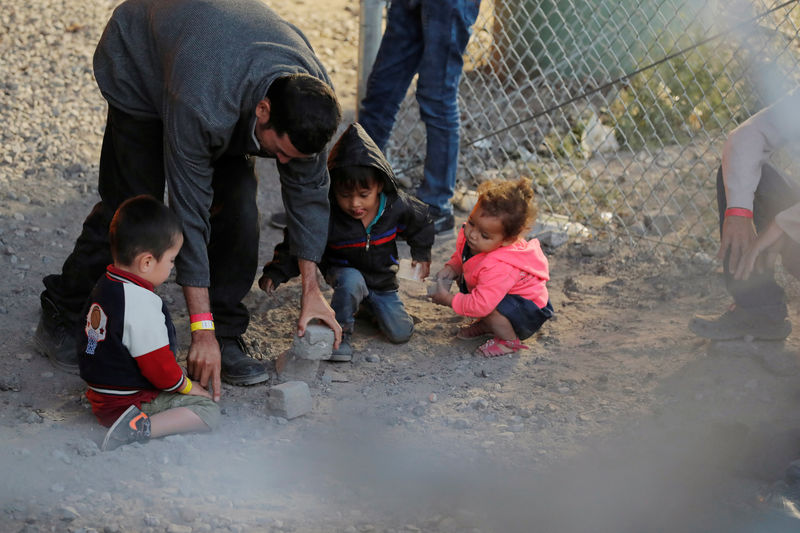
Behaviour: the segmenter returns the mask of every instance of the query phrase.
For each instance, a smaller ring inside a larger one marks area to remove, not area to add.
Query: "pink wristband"
[[[751,210],[744,208],[728,208],[725,212],[725,216],[738,216],[748,218],[753,218],[753,214]]]
[[[202,321],[213,321],[213,317],[212,313],[200,313],[196,314],[190,315],[190,323],[192,323]]]

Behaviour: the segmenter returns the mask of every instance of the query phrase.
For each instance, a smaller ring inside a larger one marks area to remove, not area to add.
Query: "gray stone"
[[[13,374],[0,377],[0,390],[5,391],[20,391],[20,383],[19,378],[16,374]]]
[[[478,410],[485,409],[488,407],[488,403],[484,398],[478,397],[473,399],[470,402],[470,407],[473,409]]]
[[[438,292],[444,292],[449,293],[452,285],[453,281],[452,279],[438,279],[429,283],[427,289],[427,295],[432,296]]]
[[[311,324],[306,327],[305,334],[301,337],[295,335],[290,351],[297,357],[301,359],[314,360],[325,360],[330,359],[335,338],[333,330],[324,325]]]
[[[600,258],[608,256],[611,252],[611,247],[608,243],[602,242],[587,242],[582,245],[581,250],[581,255],[588,257],[596,257]]]
[[[312,411],[313,403],[308,385],[303,381],[290,381],[270,388],[269,393],[269,409],[278,415],[287,419],[292,419]]]
[[[563,228],[557,224],[544,222],[546,223],[537,222],[527,236],[527,239],[537,238],[543,246],[553,249],[557,248],[567,243],[569,238],[568,232]]]
[[[67,522],[71,522],[80,517],[80,515],[74,507],[66,505],[62,505],[57,508],[56,513],[59,520]]]
[[[467,429],[471,428],[471,423],[467,420],[462,418],[458,418],[453,421],[452,426],[456,429]]]
[[[681,224],[683,217],[677,214],[663,213],[659,213],[655,214],[646,214],[644,217],[644,224],[648,232],[648,233],[662,236],[677,230]]]
[[[319,364],[319,360],[311,360],[298,357],[291,349],[280,354],[276,360],[275,365],[276,373],[279,380],[283,382],[296,381],[302,381],[310,383],[316,380]]]

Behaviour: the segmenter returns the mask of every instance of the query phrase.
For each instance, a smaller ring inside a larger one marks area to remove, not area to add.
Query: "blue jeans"
[[[726,285],[738,308],[747,309],[773,320],[781,320],[787,317],[785,290],[776,282],[773,271],[763,272],[753,272],[747,280],[735,280],[729,268],[727,255],[723,262]],[[753,213],[756,230],[760,233],[774,220],[777,214],[800,201],[800,188],[782,175],[772,165],[766,164],[762,166],[760,179],[754,195]],[[791,240],[791,246],[783,251],[782,263],[792,275],[797,275],[796,259],[800,256],[800,247]],[[727,203],[721,167],[717,175],[717,197],[719,212],[720,235]]]
[[[385,150],[398,111],[413,77],[418,74],[416,97],[427,134],[424,180],[416,194],[419,199],[445,213],[453,211],[450,202],[455,187],[459,146],[459,127],[458,87],[463,65],[463,54],[479,10],[480,0],[392,0],[388,13],[386,27],[376,59],[367,83],[366,95],[359,108],[359,121],[381,150]]]
[[[414,328],[412,319],[407,313],[397,291],[373,291],[368,288],[362,274],[356,268],[342,267],[330,269],[326,276],[334,291],[331,306],[335,312],[337,320],[345,332],[352,332],[354,324],[354,316],[360,305],[365,304],[376,318],[379,328],[391,343],[403,343],[409,340]]]

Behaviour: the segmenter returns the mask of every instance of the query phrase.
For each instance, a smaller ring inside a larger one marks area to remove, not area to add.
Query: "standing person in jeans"
[[[455,188],[460,136],[460,120],[457,96],[463,65],[463,55],[479,10],[480,0],[393,0],[388,10],[386,29],[367,84],[366,95],[360,104],[358,118],[359,122],[381,150],[385,151],[398,111],[414,75],[418,74],[416,93],[421,118],[426,127],[426,154],[424,168],[424,179],[417,192],[417,197],[430,206],[436,234],[454,229],[454,218],[450,202]]]
[[[250,289],[258,268],[259,228],[253,155],[276,159],[284,205],[289,216],[288,235],[304,281],[297,332],[302,335],[308,322],[318,317],[334,330],[337,346],[342,332],[315,279],[316,265],[324,250],[329,212],[326,146],[338,127],[342,114],[325,69],[300,31],[258,0],[227,0],[223,2],[199,2],[192,0],[126,0],[115,9],[94,54],[94,75],[109,108],[100,161],[98,188],[101,200],[88,216],[73,251],[63,265],[61,274],[44,277],[45,291],[41,295],[42,315],[36,334],[36,344],[61,370],[78,371],[74,332],[81,322],[79,313],[96,280],[111,261],[107,232],[113,213],[125,199],[144,193],[161,200],[167,190],[170,206],[183,225],[185,242],[176,262],[177,281],[183,288],[192,329],[187,368],[192,378],[213,389],[214,401],[219,399],[221,377],[235,386],[263,382],[270,376],[263,365],[246,354],[241,338],[249,323],[249,312],[241,302]]]
[[[696,335],[713,340],[731,340],[747,336],[763,340],[783,340],[791,333],[791,324],[787,318],[785,291],[774,279],[773,266],[778,255],[782,256],[782,264],[794,277],[800,277],[800,187],[783,176],[767,162],[773,151],[788,143],[800,141],[800,89],[795,91],[754,115],[731,132],[723,149],[722,164],[717,177],[717,194],[720,218],[721,243],[718,258],[723,261],[726,285],[734,300],[730,308],[720,316],[695,316],[688,326]]]

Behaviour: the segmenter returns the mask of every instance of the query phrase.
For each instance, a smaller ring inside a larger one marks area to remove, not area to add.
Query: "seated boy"
[[[320,264],[320,269],[334,290],[331,305],[343,330],[342,342],[330,360],[347,361],[352,359],[351,337],[353,332],[355,314],[362,305],[373,315],[380,329],[390,342],[403,343],[408,341],[413,331],[413,323],[398,295],[396,275],[398,268],[397,236],[405,238],[410,246],[413,266],[419,265],[419,276],[421,280],[429,275],[434,228],[426,205],[398,190],[392,169],[381,152],[359,124],[351,124],[332,149],[328,161],[331,183],[330,191],[331,208],[327,246]],[[290,256],[287,237],[276,247],[273,260],[264,267],[259,286],[269,294],[280,284],[299,274],[296,259]]]
[[[143,195],[132,198],[120,205],[112,220],[109,233],[113,262],[94,287],[85,309],[86,323],[78,338],[80,376],[88,383],[86,395],[99,422],[109,428],[100,450],[111,450],[121,445],[177,433],[211,430],[218,425],[220,411],[207,390],[185,376],[175,357],[175,330],[166,307],[153,290],[168,278],[183,241],[180,222],[171,210],[153,197]]]

